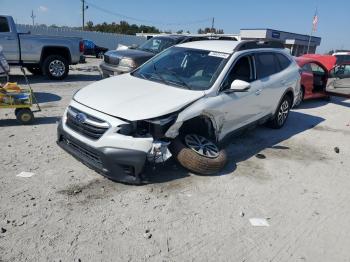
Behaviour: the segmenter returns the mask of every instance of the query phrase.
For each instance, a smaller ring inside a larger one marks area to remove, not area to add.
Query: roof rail
[[[235,52],[240,51],[252,49],[267,48],[274,48],[283,49],[285,48],[282,42],[278,41],[269,41],[251,40],[245,40],[240,42],[234,49]]]

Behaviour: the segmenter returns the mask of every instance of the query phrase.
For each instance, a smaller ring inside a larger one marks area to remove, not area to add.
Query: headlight
[[[124,67],[128,67],[132,68],[136,67],[136,65],[135,61],[134,61],[131,59],[126,58],[122,58],[119,63],[119,66]]]
[[[175,121],[177,117],[177,114],[171,114],[169,115],[164,116],[157,118],[156,118],[145,120],[147,122],[157,125],[163,126]]]

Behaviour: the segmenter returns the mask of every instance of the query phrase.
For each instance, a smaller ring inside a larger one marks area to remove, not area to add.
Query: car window
[[[169,47],[174,45],[175,44],[176,44],[174,40],[170,38],[162,37],[153,37],[138,47],[139,50],[147,51],[149,52],[158,53]]]
[[[260,79],[270,76],[280,71],[279,65],[277,60],[274,54],[272,53],[258,53],[260,54],[256,54],[256,62],[257,78]]]
[[[311,73],[312,75],[313,71],[312,73],[312,68],[310,63],[305,64],[302,68],[303,72]]]
[[[340,65],[335,68],[334,69],[333,71],[336,76],[343,76],[343,77],[345,76],[350,77],[350,65]]]
[[[132,75],[152,81],[161,82],[169,86],[173,86],[193,90],[206,90],[211,87],[227,62],[229,54],[196,49],[176,47],[171,47],[159,55],[151,59],[136,70]]]
[[[325,71],[322,67],[315,63],[311,63],[310,65],[313,73],[316,74],[324,74],[325,72]]]
[[[345,63],[346,62],[350,62],[350,55],[335,55],[335,56],[337,59],[337,64]]]
[[[8,23],[6,18],[4,17],[0,17],[0,32],[8,32],[10,31]]]
[[[253,58],[250,56],[246,56],[239,58],[239,59],[235,64],[226,77],[222,85],[223,86],[222,90],[228,89],[231,87],[230,86],[234,80],[240,80],[248,82],[251,82],[255,80],[254,73]]]
[[[278,60],[280,65],[280,69],[283,70],[287,68],[291,63],[291,62],[285,55],[281,54],[276,54],[277,60]]]

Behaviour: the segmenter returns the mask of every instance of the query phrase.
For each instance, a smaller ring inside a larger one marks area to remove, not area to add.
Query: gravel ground
[[[97,59],[89,59],[87,64],[75,66],[66,81],[50,82],[41,77],[28,77],[44,110],[36,115],[36,123],[30,126],[21,126],[17,124],[12,110],[0,110],[0,229],[0,261],[265,261],[349,261],[350,231],[350,161],[350,101],[334,97],[331,102],[321,101],[307,102],[292,112],[286,126],[281,130],[273,130],[263,127],[252,130],[233,140],[228,147],[229,163],[223,172],[215,176],[199,176],[189,173],[172,161],[150,173],[153,183],[143,186],[129,186],[113,182],[95,173],[56,146],[56,123],[76,90],[99,79],[99,74],[96,70]],[[266,218],[270,227],[252,227],[248,218]],[[34,176],[27,178],[16,177],[21,171],[34,172]],[[23,81],[18,70],[14,68],[12,81]]]

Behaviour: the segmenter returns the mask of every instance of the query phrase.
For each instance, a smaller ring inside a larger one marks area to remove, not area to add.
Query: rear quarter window
[[[279,61],[280,69],[283,70],[290,66],[291,62],[285,55],[281,54],[276,54],[277,60]]]
[[[261,53],[256,55],[256,64],[257,74],[257,78],[260,79],[267,77],[279,72],[280,70],[279,63],[276,57],[273,53]]]

